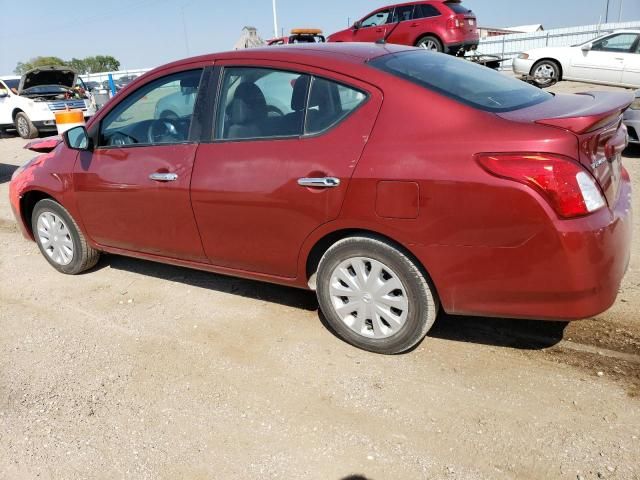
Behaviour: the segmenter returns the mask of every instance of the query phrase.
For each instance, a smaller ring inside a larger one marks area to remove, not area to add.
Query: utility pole
[[[186,26],[185,15],[185,6],[181,6],[181,12],[183,29],[184,39],[187,57],[188,56],[190,55],[189,50],[188,35]]]
[[[608,23],[609,7],[610,0],[607,0],[606,6],[605,23],[605,24]],[[274,1],[275,3],[275,0]]]
[[[619,22],[623,21],[622,20],[622,16],[624,0],[620,0],[619,16],[618,21]]]
[[[278,30],[277,17],[276,0],[272,0],[273,13],[274,37],[275,38],[279,37],[278,36]]]

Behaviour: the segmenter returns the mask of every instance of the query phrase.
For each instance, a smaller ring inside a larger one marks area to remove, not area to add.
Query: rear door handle
[[[298,185],[305,187],[320,188],[332,188],[340,186],[340,179],[333,177],[324,177],[322,178],[302,178],[298,179]]]
[[[162,182],[170,182],[175,181],[178,179],[178,175],[175,173],[163,173],[157,172],[149,175],[149,179],[153,181]]]

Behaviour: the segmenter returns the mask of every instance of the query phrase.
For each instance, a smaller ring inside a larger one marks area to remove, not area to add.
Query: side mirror
[[[353,28],[356,30],[360,29],[362,26],[362,21],[356,21],[355,23],[354,21]]]
[[[79,126],[70,129],[62,134],[65,145],[69,148],[74,150],[85,151],[89,151],[92,149],[91,140],[84,126]]]
[[[0,98],[8,97],[8,94],[7,90],[3,89],[0,89]]]
[[[593,46],[594,45],[590,42],[591,43],[584,44],[581,48],[582,51],[584,52],[588,52],[592,50]]]

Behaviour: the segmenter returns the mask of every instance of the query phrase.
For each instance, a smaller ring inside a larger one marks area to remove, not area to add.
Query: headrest
[[[300,111],[304,110],[306,104],[306,100],[307,88],[309,81],[309,77],[305,75],[306,76],[301,76],[296,79],[293,84],[293,90],[291,102],[291,109],[294,111]]]
[[[240,99],[234,99],[229,106],[229,122],[234,125],[240,124],[244,124],[250,120],[250,110],[244,100]]]
[[[249,107],[257,109],[266,109],[266,100],[260,88],[251,82],[242,82],[237,88],[234,94],[234,99],[239,99],[244,101]]]

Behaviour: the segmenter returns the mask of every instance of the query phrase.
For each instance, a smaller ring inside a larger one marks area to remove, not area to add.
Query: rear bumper
[[[526,59],[514,58],[512,66],[514,73],[518,76],[526,76],[530,75],[534,62],[534,60]]]
[[[629,180],[622,180],[619,200],[614,209],[603,209],[587,217],[571,220],[550,219],[540,232],[521,246],[509,248],[473,247],[462,246],[438,247],[438,251],[416,251],[419,257],[436,254],[441,258],[446,257],[450,267],[443,271],[432,273],[443,307],[448,313],[479,316],[557,320],[572,320],[593,317],[613,306],[630,259],[632,230],[631,189]]]
[[[640,144],[640,110],[628,109],[624,114],[624,122],[628,129],[630,143]]]

